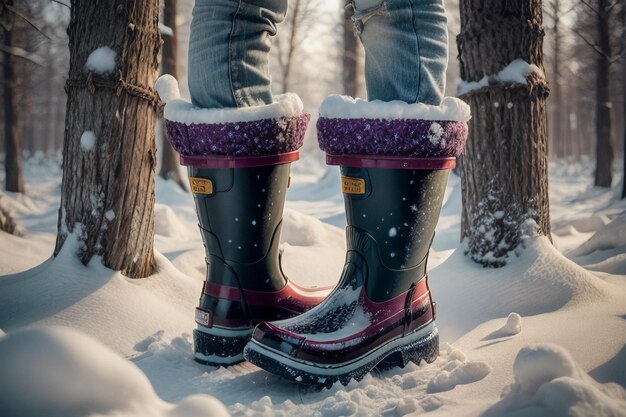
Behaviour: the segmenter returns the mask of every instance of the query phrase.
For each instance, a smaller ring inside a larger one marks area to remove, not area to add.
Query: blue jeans
[[[204,108],[243,107],[272,103],[269,68],[269,51],[279,23],[283,21],[287,10],[288,0],[196,0],[193,12],[189,50],[189,67],[188,82],[193,105]],[[410,103],[419,102],[437,105],[441,103],[445,86],[445,75],[448,59],[447,21],[442,0],[353,0],[355,33],[360,37],[366,51],[365,72],[368,100],[399,100]]]

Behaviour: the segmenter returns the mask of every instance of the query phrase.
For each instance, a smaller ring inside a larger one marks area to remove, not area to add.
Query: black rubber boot
[[[405,365],[409,362],[432,361],[438,356],[438,332],[434,324],[435,312],[428,287],[426,272],[427,256],[439,216],[448,176],[449,170],[415,169],[354,168],[341,166],[342,179],[348,225],[346,230],[348,251],[345,266],[337,287],[319,306],[295,318],[269,323],[262,323],[256,328],[251,341],[245,348],[244,355],[247,360],[271,372],[299,382],[331,385],[338,380],[345,384],[352,378],[359,380],[375,367],[384,368]]]
[[[202,363],[217,366],[226,366],[243,360],[243,348],[250,338],[254,327],[261,321],[276,320],[295,316],[317,305],[328,294],[328,289],[303,289],[290,282],[282,272],[279,260],[279,244],[285,194],[289,184],[289,163],[271,166],[249,168],[215,169],[188,167],[190,181],[198,214],[200,231],[206,248],[207,276],[196,314],[197,328],[194,332],[195,359]]]

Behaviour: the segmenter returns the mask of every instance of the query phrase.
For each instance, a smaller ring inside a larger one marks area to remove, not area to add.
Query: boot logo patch
[[[365,194],[366,190],[365,183],[365,179],[361,178],[342,176],[342,192],[348,194],[358,194],[360,195]]]
[[[195,321],[199,324],[206,327],[212,327],[212,316],[210,311],[205,311],[198,308],[196,308],[195,313]]]
[[[201,178],[189,177],[189,180],[192,193],[196,194],[200,194],[213,195],[213,182],[209,179]]]

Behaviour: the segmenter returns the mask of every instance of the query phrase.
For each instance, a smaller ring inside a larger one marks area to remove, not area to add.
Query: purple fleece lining
[[[413,119],[347,119],[325,118],[318,118],[317,126],[319,145],[322,150],[333,155],[372,155],[426,157],[456,157],[460,155],[464,147],[468,131],[467,124],[463,122],[419,120]]]
[[[239,156],[260,156],[280,154],[297,150],[302,146],[306,129],[310,118],[310,114],[304,113],[298,117],[274,119],[266,119],[246,122],[186,124],[178,122],[166,120],[166,129],[173,148],[182,155],[189,156],[205,156],[216,155]]]

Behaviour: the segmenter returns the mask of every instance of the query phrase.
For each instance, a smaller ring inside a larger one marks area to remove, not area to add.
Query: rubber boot
[[[302,111],[302,101],[294,94],[275,96],[271,105],[242,108],[201,109],[196,107],[180,96],[177,80],[165,74],[157,82],[156,87],[162,100],[166,102],[164,113],[166,129],[171,144],[180,155],[181,164],[187,166],[198,215],[200,230],[206,250],[207,275],[195,317],[197,327],[194,331],[194,357],[196,361],[213,366],[226,366],[243,361],[243,348],[250,338],[254,328],[259,322],[283,319],[303,313],[321,302],[331,288],[303,289],[287,279],[280,267],[279,242],[285,196],[289,183],[290,164],[298,159],[310,115]]]
[[[435,310],[429,292],[426,271],[427,258],[442,202],[449,170],[414,170],[353,168],[342,166],[341,170],[348,225],[346,231],[348,251],[343,272],[337,287],[320,306],[293,319],[259,324],[244,353],[247,360],[275,374],[306,383],[331,384],[338,380],[345,384],[352,378],[359,380],[375,367],[405,366],[408,362],[432,361],[438,356],[438,332],[434,324]]]
[[[432,361],[438,356],[438,331],[435,325],[435,307],[429,290],[426,269],[428,253],[439,216],[449,172],[465,143],[469,110],[465,104],[455,99],[448,99],[439,107],[394,102],[388,105],[334,96],[323,102],[317,127],[320,146],[326,153],[326,163],[341,166],[342,184],[348,225],[346,229],[347,249],[345,265],[337,287],[319,306],[295,318],[259,324],[244,351],[244,357],[254,364],[280,376],[304,383],[332,385],[336,381],[346,384],[352,379],[359,380],[374,368],[386,369],[395,366],[404,366],[409,362]],[[419,119],[420,115],[443,118],[436,120]],[[361,114],[368,118],[354,117]]]
[[[195,358],[199,362],[211,365],[230,365],[243,360],[242,351],[251,336],[253,328],[261,321],[284,319],[303,313],[321,302],[328,293],[328,289],[306,289],[299,287],[285,277],[279,262],[279,245],[284,201],[289,182],[289,163],[271,166],[250,168],[220,169],[189,167],[188,172],[198,215],[200,230],[206,250],[207,276],[196,314],[197,329],[193,331]]]

